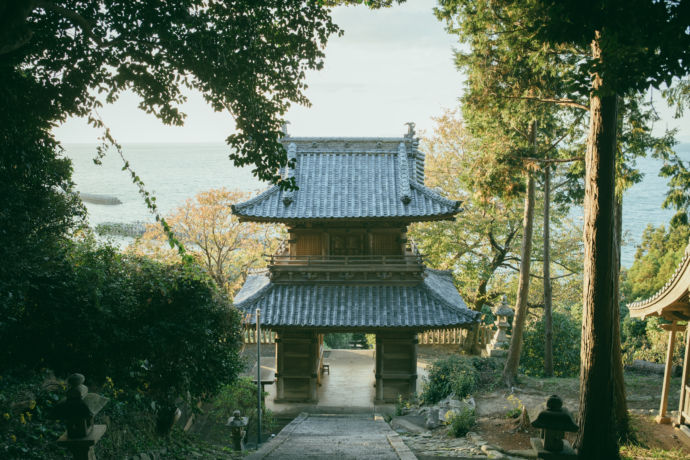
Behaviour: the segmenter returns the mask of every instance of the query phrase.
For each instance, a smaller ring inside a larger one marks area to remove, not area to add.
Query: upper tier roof
[[[306,138],[286,137],[281,141],[288,151],[288,159],[295,159],[295,167],[283,172],[284,177],[295,177],[298,191],[282,191],[277,185],[249,201],[232,206],[233,212],[243,220],[262,221],[281,221],[351,219],[367,220],[392,219],[408,221],[437,220],[450,218],[461,210],[459,201],[449,200],[424,186],[424,154],[418,150],[418,140],[412,131],[408,136],[397,138]]]

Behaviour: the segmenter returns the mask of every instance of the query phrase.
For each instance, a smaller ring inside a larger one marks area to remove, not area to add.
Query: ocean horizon
[[[251,172],[251,167],[236,168],[228,157],[231,148],[221,143],[132,143],[123,145],[123,152],[130,164],[145,184],[148,191],[154,194],[161,215],[167,215],[200,192],[222,187],[250,192],[266,189],[270,184],[258,180]],[[93,227],[106,223],[129,224],[141,222],[154,222],[154,218],[145,205],[128,173],[122,170],[122,161],[116,152],[110,151],[102,161],[102,165],[93,164],[93,159],[96,155],[96,144],[80,144],[68,143],[63,145],[66,156],[72,160],[74,169],[73,178],[77,191],[83,194],[104,195],[117,198],[122,204],[114,205],[86,203],[89,225]],[[667,225],[675,211],[661,208],[667,189],[667,180],[657,176],[662,161],[649,157],[638,160],[638,167],[644,175],[643,180],[626,191],[624,195],[623,218],[624,243],[622,247],[622,265],[627,268],[632,264],[635,252],[643,231],[647,225]],[[690,160],[690,143],[680,143],[674,148],[685,160]],[[582,207],[573,207],[572,216],[581,222]]]

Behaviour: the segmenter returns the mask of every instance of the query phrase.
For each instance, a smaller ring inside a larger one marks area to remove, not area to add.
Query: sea
[[[260,181],[251,173],[251,167],[236,168],[228,157],[229,147],[220,143],[143,143],[122,145],[124,155],[150,192],[154,194],[161,215],[165,216],[202,191],[222,187],[252,192],[266,189],[270,185]],[[94,227],[100,224],[137,224],[155,221],[127,172],[122,170],[122,160],[115,151],[109,151],[99,166],[92,161],[96,155],[96,144],[64,144],[65,154],[72,160],[77,191],[83,194],[100,195],[117,198],[122,204],[112,205],[85,203],[88,213],[89,225]],[[625,268],[631,265],[643,231],[648,224],[667,225],[675,211],[661,208],[667,189],[667,180],[658,176],[658,172],[663,163],[659,160],[650,157],[638,160],[637,167],[644,175],[643,180],[626,191],[624,196],[622,264]],[[674,147],[684,160],[690,161],[690,143],[681,143]],[[576,207],[570,212],[575,221],[582,222],[582,207]],[[121,238],[115,240],[117,244],[126,245],[131,239]]]

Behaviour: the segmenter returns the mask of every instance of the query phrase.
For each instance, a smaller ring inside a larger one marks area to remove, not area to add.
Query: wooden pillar
[[[377,335],[376,366],[376,402],[396,402],[399,396],[406,398],[411,396],[416,392],[417,368],[417,332],[399,331],[392,331]]]
[[[674,321],[669,332],[669,340],[667,350],[666,364],[663,383],[659,414],[655,419],[657,423],[664,424],[671,424],[671,419],[666,414],[668,403],[668,398],[672,369],[673,355],[675,335],[676,331],[675,327],[676,323]]]
[[[384,348],[383,341],[380,334],[376,334],[375,364],[375,373],[376,401],[383,401],[383,380],[382,376],[383,368],[383,354]]]
[[[320,349],[318,335],[315,331],[310,339],[311,345],[310,359],[311,363],[311,371],[309,383],[309,399],[314,402],[318,400],[317,394],[319,381],[318,377],[319,375]]]
[[[317,332],[312,330],[282,330],[277,343],[276,402],[317,402],[319,354],[320,347]]]
[[[284,397],[284,387],[283,383],[284,367],[284,347],[282,339],[282,331],[276,334],[275,342],[276,350],[276,396],[275,400],[282,400]]]
[[[690,323],[689,321],[686,327],[685,348],[685,354],[683,362],[683,372],[681,380],[681,387],[678,417],[678,424],[681,425],[688,424],[690,415],[690,403],[689,399],[690,397],[688,389],[690,385]]]

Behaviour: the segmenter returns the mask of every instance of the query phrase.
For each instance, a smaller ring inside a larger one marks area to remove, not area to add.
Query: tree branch
[[[48,11],[52,11],[59,14],[68,19],[74,24],[82,29],[86,35],[101,46],[103,43],[100,37],[96,36],[93,32],[93,25],[88,20],[78,13],[67,8],[60,6],[48,1],[37,1],[35,6]]]
[[[513,96],[501,94],[494,94],[498,97],[512,99],[531,100],[536,102],[547,103],[556,103],[554,104],[570,107],[577,108],[582,110],[589,111],[589,107],[574,100],[566,98],[543,98],[535,96]]]

